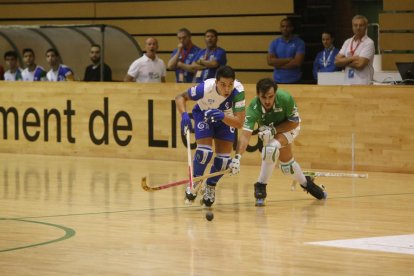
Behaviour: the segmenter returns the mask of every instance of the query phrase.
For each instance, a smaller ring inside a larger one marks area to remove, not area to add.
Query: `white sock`
[[[275,163],[267,163],[262,161],[261,167],[261,171],[258,180],[258,182],[262,183],[267,184],[269,179],[271,176],[275,167]]]
[[[300,186],[306,187],[307,185],[307,181],[300,166],[297,162],[292,159],[293,163],[292,166],[294,174],[292,175],[293,179],[300,183],[302,185]]]

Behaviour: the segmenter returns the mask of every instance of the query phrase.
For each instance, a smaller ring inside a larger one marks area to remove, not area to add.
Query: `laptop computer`
[[[400,74],[402,79],[402,83],[407,84],[414,84],[414,62],[396,62],[396,65]]]

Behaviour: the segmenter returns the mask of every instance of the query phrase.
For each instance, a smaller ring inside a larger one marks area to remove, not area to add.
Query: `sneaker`
[[[315,184],[310,176],[306,176],[307,184],[307,186],[305,187],[301,185],[301,186],[306,192],[311,194],[311,195],[319,200],[328,198],[327,197],[327,193],[324,190],[324,189]]]
[[[215,201],[215,186],[207,185],[206,184],[205,191],[203,198],[203,201],[204,205],[208,207],[212,206],[212,205]]]
[[[258,206],[264,206],[265,204],[265,199],[267,195],[266,188],[266,184],[258,182],[254,184],[254,188],[255,190],[254,194],[256,201],[255,205]]]

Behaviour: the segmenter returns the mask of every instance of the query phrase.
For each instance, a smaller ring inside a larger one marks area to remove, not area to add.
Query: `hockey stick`
[[[193,179],[193,173],[191,155],[191,148],[190,135],[190,131],[187,127],[186,134],[187,152],[188,169],[189,179],[189,186],[192,191],[193,189],[194,184]]]
[[[185,184],[188,184],[190,181],[190,179],[186,179],[174,182],[167,183],[152,187],[149,186],[147,182],[147,178],[143,177],[141,181],[141,185],[144,190],[150,192],[169,188]],[[226,169],[226,170],[204,175],[202,176],[192,178],[193,182],[195,182],[200,181],[204,179],[212,177],[229,173],[231,171],[230,169]]]
[[[322,176],[320,177],[341,177],[358,178],[368,178],[368,174],[347,173],[333,172],[316,172],[306,171],[303,173],[307,176],[316,177]]]
[[[368,178],[368,174],[347,173],[335,172],[319,172],[305,171],[303,172],[305,176],[309,176],[313,178],[316,177],[339,177],[358,178]],[[296,189],[297,180],[296,182],[294,179],[291,185],[291,189],[292,191]]]

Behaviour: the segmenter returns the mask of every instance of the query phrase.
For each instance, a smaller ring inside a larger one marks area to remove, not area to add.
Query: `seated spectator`
[[[287,84],[299,83],[301,79],[302,75],[301,67],[305,56],[305,42],[297,36],[293,34],[294,26],[290,18],[283,18],[280,23],[280,31],[282,36],[272,41],[269,47],[267,59],[268,65],[274,67],[273,78],[276,82],[276,83]]]
[[[206,80],[206,79],[215,78],[215,75],[218,68],[227,64],[226,51],[222,48],[217,46],[218,36],[217,30],[210,29],[205,32],[205,38],[206,48],[199,51],[194,61],[191,66],[195,73],[195,82],[200,83]]]
[[[165,82],[166,72],[166,67],[164,61],[156,55],[158,48],[158,43],[157,39],[151,37],[146,39],[145,43],[145,47],[146,53],[141,57],[133,62],[130,66],[127,74],[124,79],[125,82],[145,82],[150,83]]]
[[[194,78],[194,74],[191,64],[194,60],[200,48],[193,44],[191,38],[191,33],[187,28],[183,28],[178,31],[177,36],[179,43],[177,47],[173,52],[167,66],[168,70],[175,70],[176,78],[176,83],[191,83]]]
[[[14,51],[7,51],[4,55],[4,59],[6,64],[6,68],[8,69],[4,74],[4,80],[7,81],[21,81],[22,79],[22,70],[23,69],[19,68],[17,59],[18,57],[17,53]]]
[[[47,73],[42,66],[36,65],[35,60],[35,56],[34,51],[30,48],[26,48],[22,51],[23,57],[23,61],[26,67],[22,72],[22,75],[23,81],[45,81],[47,80],[46,75]]]
[[[335,58],[339,51],[333,44],[334,38],[331,32],[325,31],[322,34],[322,43],[325,49],[318,53],[314,61],[313,66],[313,75],[316,81],[317,79],[318,72],[330,72],[339,71],[340,69],[335,66]]]
[[[47,80],[55,82],[56,81],[73,81],[74,79],[74,74],[72,70],[67,66],[63,64],[61,64],[60,60],[60,56],[56,49],[51,48],[46,51],[46,59],[51,69],[47,72]]]
[[[101,49],[100,45],[93,44],[91,46],[89,55],[92,62],[92,64],[86,67],[86,68],[85,72],[83,81],[93,81],[97,82],[101,81],[101,53]],[[108,82],[112,81],[112,72],[110,67],[105,63],[104,62],[103,75],[103,79],[102,81],[106,81]]]

